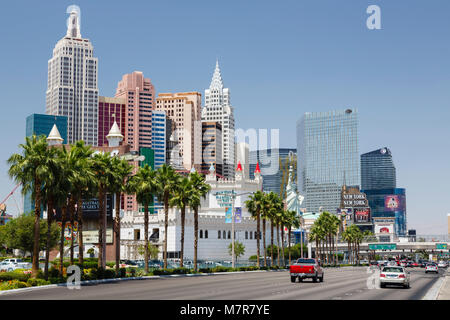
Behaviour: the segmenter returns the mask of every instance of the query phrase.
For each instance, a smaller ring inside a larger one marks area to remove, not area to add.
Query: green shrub
[[[30,277],[30,274],[25,274],[22,272],[12,271],[10,272],[6,272],[0,273],[0,282],[3,281],[8,281],[17,280],[22,282],[26,282]]]
[[[168,275],[172,274],[172,270],[170,269],[157,269],[153,271],[153,274],[156,275]]]
[[[216,267],[214,267],[211,271],[215,273],[216,272],[229,272],[233,270],[234,269],[230,267],[218,266]]]
[[[136,275],[136,270],[137,272],[136,268],[127,268],[126,271],[127,275],[129,275],[131,277],[135,277]]]
[[[200,268],[199,271],[201,273],[211,273],[212,271],[212,269],[210,268]]]
[[[120,268],[119,271],[118,277],[122,278],[126,277],[127,272],[126,268]]]
[[[172,273],[175,274],[187,274],[191,271],[187,268],[183,268],[185,267],[181,268],[176,268],[172,270]]]
[[[17,280],[12,280],[8,281],[5,281],[0,284],[0,290],[7,290],[23,288],[29,287],[29,285],[25,282]]]
[[[27,281],[28,286],[39,286],[46,285],[50,284],[50,282],[43,279],[37,279],[31,278],[27,280]]]
[[[111,269],[106,269],[104,272],[104,279],[111,279],[116,277],[116,275],[115,270]]]

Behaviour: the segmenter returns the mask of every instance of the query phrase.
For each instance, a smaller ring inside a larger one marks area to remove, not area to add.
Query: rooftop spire
[[[51,131],[46,139],[49,145],[58,145],[62,144],[63,140],[57,127],[55,123]]]
[[[222,88],[224,87],[220,71],[219,62],[217,58],[216,63],[215,71],[214,71],[211,83],[210,88]]]
[[[68,7],[66,12],[70,14],[70,15],[67,21],[67,37],[76,38],[81,38],[80,25],[80,9],[77,5],[73,5]]]

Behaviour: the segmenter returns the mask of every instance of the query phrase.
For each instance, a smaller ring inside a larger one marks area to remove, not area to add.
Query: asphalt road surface
[[[324,283],[313,283],[312,280],[307,279],[302,282],[291,283],[288,271],[232,273],[216,275],[189,277],[171,277],[156,279],[123,281],[119,282],[82,286],[79,290],[62,287],[43,289],[26,292],[6,294],[0,296],[0,300],[34,299],[55,300],[78,300],[102,299],[111,300],[137,299],[158,300],[238,300],[296,300],[300,299],[331,300],[420,300],[443,273],[442,269],[439,274],[425,274],[424,269],[419,268],[411,269],[411,286],[408,290],[400,287],[374,288],[369,290],[367,282],[371,275],[366,267],[354,267],[356,268],[325,269]]]

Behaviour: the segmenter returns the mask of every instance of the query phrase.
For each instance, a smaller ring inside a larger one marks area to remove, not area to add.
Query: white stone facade
[[[198,260],[220,260],[231,261],[231,257],[228,252],[228,247],[231,243],[232,223],[225,223],[225,208],[221,208],[217,203],[215,195],[216,191],[234,190],[237,194],[235,201],[235,207],[242,207],[242,223],[235,223],[236,241],[243,243],[246,252],[238,260],[248,260],[249,256],[256,255],[256,222],[245,207],[245,202],[252,193],[262,188],[262,177],[257,173],[254,180],[244,178],[245,173],[237,171],[235,179],[221,179],[217,180],[215,174],[211,173],[205,179],[212,188],[202,203],[199,214]],[[123,259],[142,259],[143,257],[135,253],[136,244],[144,244],[143,213],[133,213],[129,212],[122,218],[121,229],[121,255]],[[181,227],[180,214],[179,210],[172,208],[169,212],[168,241],[167,249],[169,258],[178,258],[177,254],[180,250]],[[185,228],[184,257],[192,261],[194,254],[194,214],[189,208],[186,212]],[[164,210],[158,210],[158,214],[150,215],[149,224],[149,237],[157,228],[160,237],[154,243],[160,246],[160,259],[162,259],[162,252],[164,237]],[[270,223],[266,223],[266,245],[270,245]],[[134,241],[135,230],[139,230],[140,240]],[[260,245],[260,252],[263,257],[263,242],[261,238]],[[262,220],[261,222],[261,233],[262,231]]]
[[[222,127],[222,138],[223,172],[223,176],[227,178],[233,178],[235,170],[235,121],[233,112],[233,108],[230,103],[230,94],[229,89],[224,87],[218,62],[217,61],[216,66],[209,89],[205,89],[205,105],[202,109],[202,122],[219,122]]]
[[[70,23],[65,37],[58,41],[53,51],[53,56],[48,62],[48,87],[46,93],[46,114],[68,116],[67,137],[69,143],[73,143],[79,140],[84,140],[86,144],[96,146],[98,142],[97,136],[98,134],[98,87],[97,83],[98,79],[98,59],[93,56],[93,46],[89,40],[81,37],[77,12],[72,12],[70,16]]]

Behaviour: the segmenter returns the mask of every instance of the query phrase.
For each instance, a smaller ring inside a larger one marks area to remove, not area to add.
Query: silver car
[[[388,285],[400,285],[406,288],[410,288],[410,273],[406,271],[404,267],[398,266],[387,266],[383,267],[380,273],[380,288],[384,288]]]

